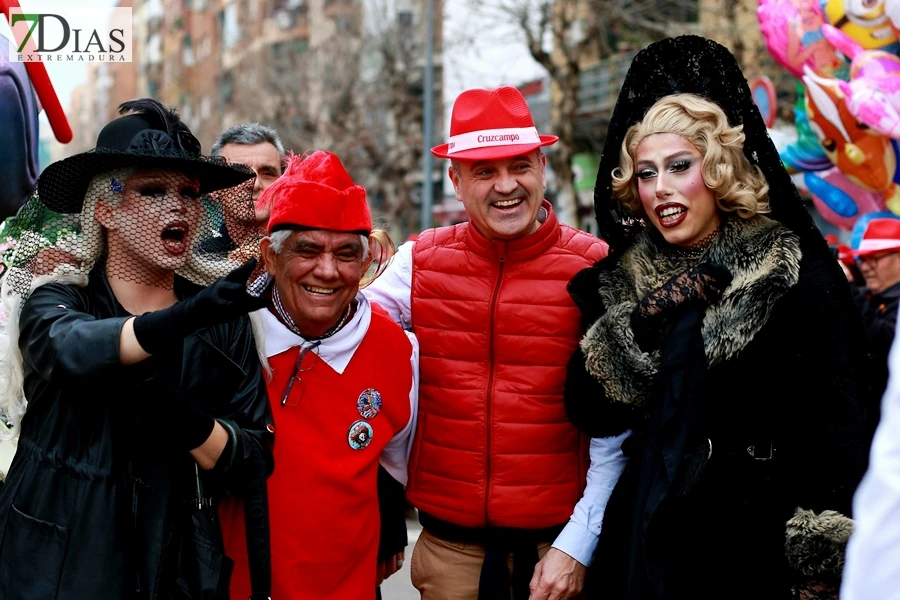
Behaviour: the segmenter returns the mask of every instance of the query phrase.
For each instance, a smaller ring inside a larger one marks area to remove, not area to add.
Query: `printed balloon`
[[[795,141],[779,149],[780,157],[790,174],[825,170],[833,166],[821,145],[816,134],[810,125],[805,102],[806,91],[802,83],[797,79],[796,100],[794,107],[794,120],[797,137]]]
[[[842,81],[839,85],[851,114],[862,123],[891,138],[900,138],[900,57],[880,50],[866,50],[857,42],[833,26],[827,24],[822,26],[822,32],[830,43],[851,59],[849,84]]]
[[[898,39],[886,10],[886,0],[827,0],[823,4],[825,14],[828,22],[856,41],[865,49],[879,49],[891,52],[896,52]]]
[[[849,231],[860,216],[870,212],[885,211],[885,205],[880,193],[862,188],[848,179],[838,168],[834,167],[828,170],[816,173],[804,173],[804,183],[812,199],[814,205],[824,219],[841,229]]]
[[[802,77],[804,65],[811,67],[817,73],[840,77],[841,68],[846,66],[846,61],[842,60],[821,33],[821,26],[828,22],[817,0],[759,0],[757,14],[763,36],[769,52],[780,64],[797,77]]]
[[[837,79],[818,76],[806,66],[806,74],[802,77],[807,90],[806,105],[811,127],[816,134],[829,159],[853,182],[867,189],[881,193],[886,206],[894,212],[900,213],[900,186],[893,182],[897,168],[896,156],[891,139],[865,125],[859,123],[846,106],[844,94]]]

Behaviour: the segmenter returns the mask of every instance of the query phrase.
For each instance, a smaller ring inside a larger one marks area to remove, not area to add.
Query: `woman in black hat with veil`
[[[122,104],[122,116],[102,128],[95,149],[51,164],[40,176],[33,196],[15,218],[16,253],[1,286],[9,319],[2,337],[0,407],[20,439],[0,500],[0,596],[5,600],[227,598],[230,563],[221,553],[221,534],[214,516],[216,500],[227,492],[255,499],[265,531],[265,501],[253,493],[271,469],[271,415],[247,313],[265,302],[246,290],[256,260],[239,265],[200,252],[204,241],[219,234],[225,201],[242,206],[252,215],[252,171],[201,156],[199,143],[173,110],[146,98]],[[264,535],[250,546],[268,552]]]
[[[636,56],[625,81],[611,121],[595,187],[595,203],[601,234],[611,245],[611,256],[574,277],[569,289],[583,311],[586,334],[570,366],[566,400],[570,418],[590,436],[601,437],[633,432],[622,448],[630,461],[608,503],[590,585],[591,597],[637,600],[678,598],[767,600],[832,597],[838,588],[844,546],[853,524],[849,518],[852,493],[863,471],[864,453],[858,410],[865,352],[863,332],[843,277],[783,167],[734,57],[723,46],[699,37],[687,36],[654,43]]]

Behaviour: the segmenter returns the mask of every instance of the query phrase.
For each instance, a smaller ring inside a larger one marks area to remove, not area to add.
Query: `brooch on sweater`
[[[382,405],[382,401],[381,394],[373,388],[368,388],[359,395],[357,402],[357,408],[362,419],[358,420],[351,424],[348,434],[348,443],[353,450],[360,450],[366,448],[371,442],[374,432],[372,426],[367,421],[376,417],[380,412]]]

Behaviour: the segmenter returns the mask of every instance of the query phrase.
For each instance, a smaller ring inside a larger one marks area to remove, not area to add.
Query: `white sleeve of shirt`
[[[890,378],[882,403],[881,418],[871,447],[869,467],[854,496],[853,511],[855,526],[848,546],[840,594],[841,600],[900,600],[900,336],[896,336],[889,356]]]
[[[552,545],[587,567],[591,564],[599,539],[604,513],[613,490],[627,462],[621,448],[622,443],[632,432],[628,430],[619,436],[604,438],[592,438],[590,444],[590,466],[588,470],[586,485],[582,498],[576,505],[569,521]]]
[[[417,339],[411,332],[405,332],[412,345],[411,361],[412,371],[412,379],[409,397],[410,407],[410,418],[406,426],[391,439],[383,450],[380,461],[382,466],[399,482],[405,486],[407,482],[407,467],[417,420],[418,392],[419,375],[418,371],[419,351]]]
[[[412,251],[415,242],[406,242],[400,246],[384,272],[362,291],[369,301],[377,303],[388,312],[393,320],[406,330],[412,330],[411,315],[411,286],[413,262]]]

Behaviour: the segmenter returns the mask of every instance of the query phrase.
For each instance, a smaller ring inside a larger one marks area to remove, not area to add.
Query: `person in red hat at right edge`
[[[888,382],[888,356],[894,336],[900,299],[900,218],[872,218],[866,225],[858,247],[853,252],[865,282],[865,289],[859,289],[856,298],[862,314],[873,359],[872,368],[871,394],[866,407],[865,423],[867,439],[871,439],[880,418],[880,402]]]
[[[417,508],[423,529],[410,560],[411,579],[424,600],[568,599],[583,589],[585,571],[596,548],[604,507],[625,463],[620,446],[626,436],[591,440],[579,433],[566,417],[563,396],[568,361],[580,341],[580,313],[567,291],[567,282],[579,271],[606,256],[607,245],[595,237],[560,223],[544,195],[546,159],[540,148],[556,143],[557,136],[538,134],[522,94],[514,87],[464,90],[453,105],[449,142],[431,149],[436,157],[450,160],[449,177],[470,219],[466,223],[423,231],[415,241],[402,245],[385,272],[363,293],[386,309],[399,324],[415,333],[420,345],[419,416],[409,465],[407,499]]]

